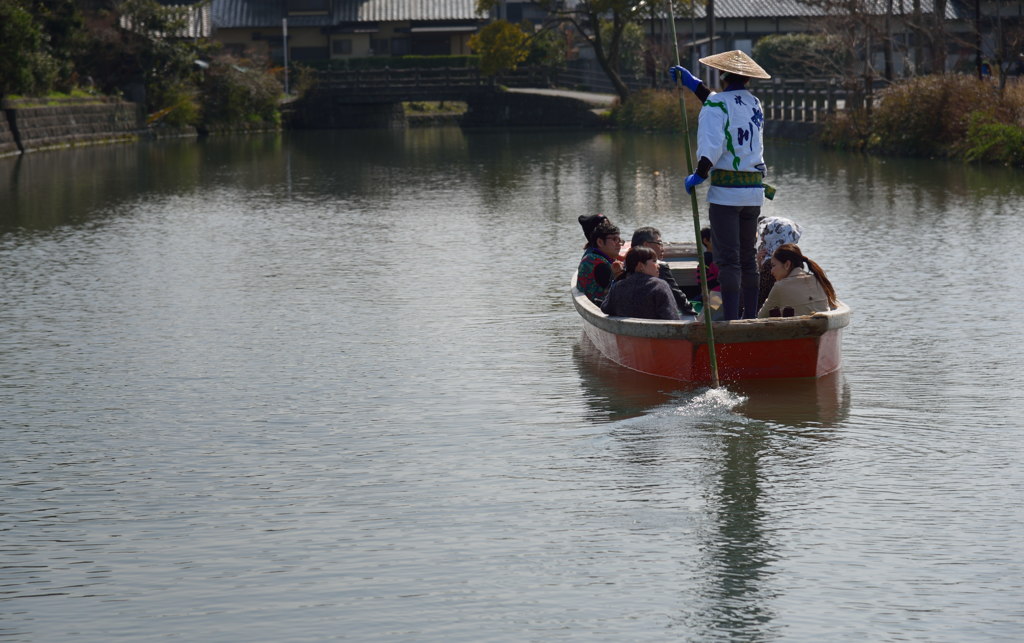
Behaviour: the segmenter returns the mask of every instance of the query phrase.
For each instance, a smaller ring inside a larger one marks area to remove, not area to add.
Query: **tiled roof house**
[[[211,11],[215,38],[240,54],[247,49],[253,49],[282,61],[281,38],[286,19],[289,44],[289,60],[308,61],[380,55],[450,55],[469,54],[468,39],[487,21],[476,14],[474,0],[212,0]]]
[[[493,17],[476,15],[476,0],[211,0],[212,36],[240,54],[248,48],[260,51],[278,62],[282,61],[282,30],[287,19],[290,61],[312,61],[377,56],[469,54],[468,38]],[[750,52],[759,39],[770,34],[818,32],[825,12],[820,6],[799,0],[714,0],[715,50],[741,49]],[[682,47],[694,42],[700,55],[707,52],[706,7],[702,0],[694,0],[694,17],[677,16],[677,31]],[[913,0],[864,0],[869,12],[880,20],[891,4],[894,17],[892,24],[893,33],[909,45],[911,32],[904,24],[913,14]],[[973,33],[974,3],[969,0],[946,0],[945,13],[948,30],[964,34]],[[495,16],[517,22],[524,19],[540,23],[544,18],[530,2],[505,0],[496,4]],[[1024,13],[1024,0],[1001,1],[999,12],[1020,24]],[[917,0],[921,16],[931,16],[936,0]],[[666,33],[665,19],[649,22],[648,34]],[[996,0],[981,0],[981,16],[993,16]],[[950,51],[950,64],[965,52]]]
[[[820,33],[826,13],[821,4],[794,0],[714,0],[715,51],[738,49],[751,53],[754,45],[759,39],[771,34],[805,33]],[[706,55],[707,48],[706,5],[696,1],[693,20],[677,17],[677,28],[681,46],[696,42],[697,55]],[[894,37],[906,47],[910,45],[912,32],[905,24],[913,18],[914,4],[911,0],[892,0],[891,7],[893,13],[892,26]],[[951,31],[961,31],[972,26],[973,4],[969,7],[961,0],[947,0],[944,13],[947,26]],[[882,27],[882,19],[891,5],[887,0],[866,0],[859,6],[867,8],[866,14],[875,17],[877,29]],[[922,20],[929,20],[935,9],[935,0],[918,0],[918,9]],[[950,52],[950,65],[956,61],[958,52]],[[880,47],[880,38],[875,43]]]

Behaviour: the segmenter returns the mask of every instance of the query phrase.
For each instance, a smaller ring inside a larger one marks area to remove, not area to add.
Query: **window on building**
[[[352,39],[336,39],[332,41],[332,55],[352,55]]]
[[[391,55],[398,56],[408,55],[411,52],[410,39],[406,38],[393,38],[390,43],[391,50],[390,51]]]
[[[329,57],[329,52],[327,47],[291,47],[289,50],[289,57],[291,61],[302,62],[314,62],[327,60]]]
[[[370,44],[373,55],[382,55],[380,56],[390,55],[389,40],[385,38],[383,39],[371,38]]]

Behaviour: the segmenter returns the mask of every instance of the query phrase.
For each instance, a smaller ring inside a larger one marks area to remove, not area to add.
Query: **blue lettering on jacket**
[[[753,111],[752,123],[760,130],[764,122],[764,116],[762,112],[759,108],[755,107]]]
[[[751,143],[751,147],[752,149],[752,128],[748,129],[742,128],[737,128],[737,139],[738,145],[742,146],[744,144],[749,140]]]

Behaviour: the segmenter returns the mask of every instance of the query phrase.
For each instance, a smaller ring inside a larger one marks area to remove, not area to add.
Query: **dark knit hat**
[[[578,220],[588,242],[591,240],[591,235],[596,228],[602,221],[606,221],[608,219],[602,214],[596,214],[594,215],[579,215]]]

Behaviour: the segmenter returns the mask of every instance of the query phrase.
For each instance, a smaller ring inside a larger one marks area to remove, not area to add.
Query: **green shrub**
[[[0,0],[0,97],[12,94],[39,95],[48,93],[56,84],[60,68],[58,61],[47,51],[48,36],[23,4],[12,0]]]
[[[259,122],[276,124],[280,122],[279,100],[284,90],[272,72],[249,61],[237,59],[231,56],[222,56],[213,60],[205,73],[202,97],[202,122],[209,128],[219,128]]]
[[[151,102],[164,106],[161,110],[150,116],[150,122],[157,122],[176,127],[199,125],[201,118],[201,109],[199,99],[199,92],[195,86],[185,82],[178,82],[167,86],[158,86],[154,88],[160,96],[151,99]]]
[[[820,34],[772,34],[759,39],[753,50],[753,56],[764,69],[776,78],[792,78],[830,76],[841,76],[850,58],[850,51],[837,37]]]
[[[480,68],[482,73],[488,76],[492,76],[509,71],[514,71],[520,63],[527,59],[529,53],[528,44],[529,36],[518,26],[503,20],[498,20],[487,25],[476,34],[470,37],[468,43],[472,50],[480,54]]]
[[[967,148],[964,158],[969,162],[987,162],[1024,167],[1024,128],[1011,123],[999,122],[989,112],[977,111],[970,114],[967,136]]]

